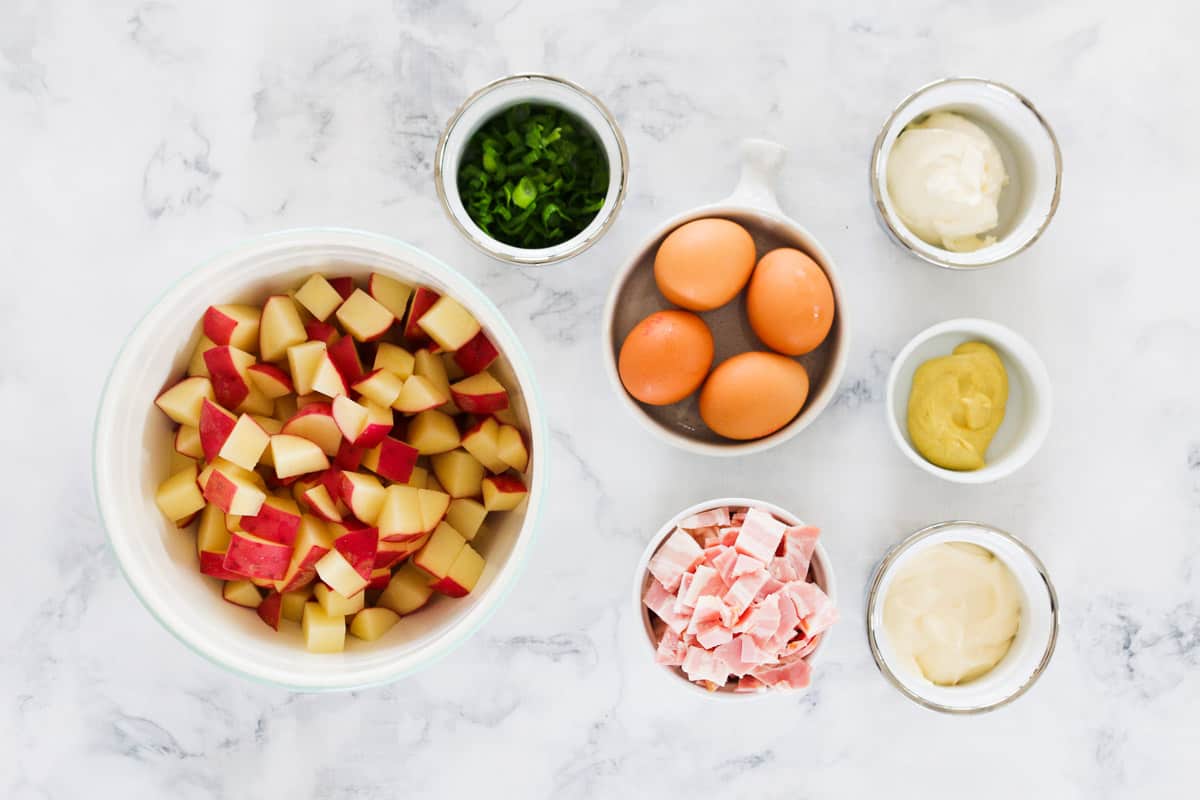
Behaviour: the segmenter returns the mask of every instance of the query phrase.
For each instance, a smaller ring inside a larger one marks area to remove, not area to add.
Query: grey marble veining
[[[685,3],[434,0],[359,3],[9,0],[0,7],[0,404],[8,611],[0,628],[0,797],[18,800],[133,797],[370,799],[401,796],[670,797],[1195,797],[1200,723],[1200,282],[1192,243],[1200,178],[1197,6],[1182,2],[1009,2]],[[523,337],[543,382],[556,468],[539,543],[517,591],[477,637],[431,671],[388,688],[334,696],[302,696],[242,681],[193,656],[141,610],[105,547],[90,492],[90,426],[107,367],[130,326],[173,280],[205,257],[255,233],[310,224],[346,225],[390,233],[433,251],[483,285]],[[780,202],[835,254],[846,284],[854,350],[840,396],[817,424],[787,446],[737,463],[692,458],[647,440],[615,399],[600,368],[599,315],[614,270],[661,218],[728,194],[736,177],[735,144],[745,135],[771,136],[789,147]],[[626,603],[631,570],[648,535],[681,506],[722,494],[760,495],[822,526],[841,583],[843,615],[807,696],[740,707],[665,693],[646,669]],[[907,532],[937,520],[977,517],[1023,536],[1048,564],[1063,602],[1063,632],[1051,670],[1025,699],[984,718],[948,719],[912,706],[876,674],[862,633],[863,587],[883,550]],[[946,274],[904,257],[872,218],[865,177],[872,138],[891,107],[916,86],[950,73],[992,76],[1028,93],[1056,127],[1067,167],[1062,206],[1045,239],[1010,264],[975,275]],[[617,224],[600,244],[565,266],[518,271],[477,254],[442,215],[432,186],[432,155],[441,125],[466,94],[498,75],[531,68],[569,76],[600,95],[620,119],[632,153],[629,196]],[[1017,476],[987,487],[947,486],[911,467],[888,440],[881,400],[892,357],[918,328],[957,315],[988,316],[1017,328],[1038,347],[1056,384],[1055,425],[1041,454]]]

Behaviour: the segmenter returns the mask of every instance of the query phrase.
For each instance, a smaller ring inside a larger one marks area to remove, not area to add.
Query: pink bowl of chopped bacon
[[[659,670],[677,683],[706,693],[710,697],[740,699],[807,690],[812,680],[812,664],[837,617],[834,575],[826,552],[818,540],[820,531],[775,504],[748,498],[720,498],[693,505],[673,517],[651,539],[639,563],[632,595],[637,617],[641,619],[650,653]]]

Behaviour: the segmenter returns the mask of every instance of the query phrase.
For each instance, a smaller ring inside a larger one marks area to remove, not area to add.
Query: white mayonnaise
[[[897,572],[888,590],[883,611],[883,626],[900,663],[938,685],[954,685],[975,679],[991,670],[1006,655],[1020,625],[1021,595],[1016,580],[1004,562],[982,547],[964,542],[944,542],[914,553]]]
[[[921,122],[908,125],[897,139],[888,157],[887,184],[889,194],[900,219],[914,234],[931,244],[956,252],[968,252],[996,242],[994,236],[979,236],[997,227],[999,193],[1009,180],[1001,156],[994,142],[978,125],[953,112],[934,112]]]

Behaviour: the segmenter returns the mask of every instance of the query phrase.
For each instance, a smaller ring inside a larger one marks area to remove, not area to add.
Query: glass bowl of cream
[[[907,697],[925,707],[945,713],[968,714],[994,710],[1022,696],[1044,672],[1054,652],[1059,628],[1059,610],[1056,592],[1044,565],[1027,546],[1011,534],[979,522],[953,521],[934,524],[909,536],[885,555],[870,585],[867,604],[867,628],[870,650],[881,673]]]
[[[948,78],[926,85],[904,99],[890,115],[876,139],[872,156],[870,179],[876,213],[888,234],[909,252],[930,263],[950,269],[971,269],[992,266],[1028,248],[1046,230],[1058,206],[1062,177],[1062,157],[1054,132],[1030,100],[1006,85],[978,78]]]

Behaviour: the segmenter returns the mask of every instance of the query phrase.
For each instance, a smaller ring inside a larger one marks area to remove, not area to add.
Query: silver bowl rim
[[[599,98],[581,86],[567,79],[539,72],[524,72],[498,78],[482,86],[466,98],[449,119],[439,138],[434,161],[434,179],[436,191],[443,210],[457,229],[477,249],[496,259],[521,266],[537,266],[555,263],[571,258],[591,247],[607,232],[617,218],[627,191],[629,163],[628,148],[622,132],[613,114]],[[619,182],[615,202],[598,212],[605,215],[601,226],[585,238],[580,234],[551,248],[525,249],[519,256],[503,253],[487,246],[485,242],[496,241],[482,231],[467,229],[452,211],[451,200],[446,191],[443,166],[448,138],[465,112],[483,96],[502,86],[530,80],[543,80],[565,86],[596,106],[615,137],[619,153]],[[562,252],[553,252],[558,248],[574,242],[572,247]]]
[[[935,80],[916,89],[895,106],[884,122],[875,140],[870,161],[869,178],[875,211],[891,237],[909,253],[926,262],[945,269],[963,271],[984,269],[1010,259],[1029,248],[1042,236],[1055,215],[1060,202],[1063,171],[1061,147],[1053,129],[1031,100],[1009,85],[988,79],[968,76],[953,76]],[[886,211],[879,180],[878,169],[885,139],[894,122],[917,97],[934,88],[950,83],[967,83],[982,84],[999,90],[1011,96],[1032,113],[1048,136],[1053,148],[1055,164],[1055,185],[1050,207],[1036,231],[1016,249],[989,261],[968,265],[958,264],[916,249],[906,242],[898,225]]]
[[[869,586],[866,604],[866,627],[869,646],[877,668],[892,685],[909,699],[926,708],[943,713],[958,715],[969,715],[989,712],[1011,703],[1026,693],[1044,673],[1055,651],[1060,627],[1060,609],[1057,592],[1044,564],[1028,546],[1014,535],[986,523],[964,520],[951,520],[932,524],[909,535],[887,552],[876,569]],[[1012,693],[995,702],[977,706],[953,707],[931,701],[913,692],[904,685],[886,662],[879,646],[873,619],[883,578],[900,556],[915,544],[947,528],[963,526],[976,527],[1002,537],[1020,549],[1030,560],[1046,587],[1051,615],[1051,630],[1045,650],[1036,668]]]

